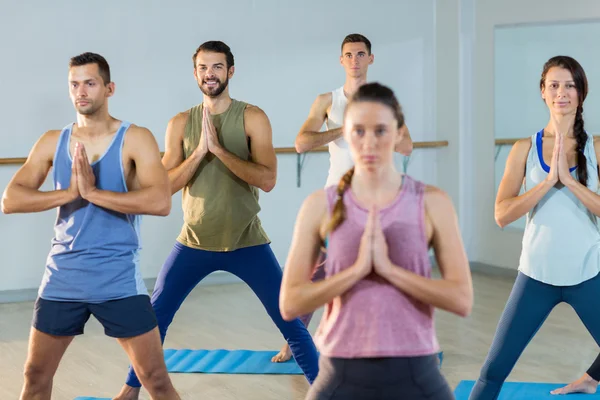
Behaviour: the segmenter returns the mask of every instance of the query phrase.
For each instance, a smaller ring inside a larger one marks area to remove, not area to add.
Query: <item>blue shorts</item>
[[[36,329],[44,333],[56,336],[74,336],[83,334],[85,325],[91,314],[101,323],[107,336],[118,338],[127,338],[137,336],[149,332],[157,326],[156,317],[148,295],[138,295],[130,297],[99,303],[52,301],[38,297],[35,304],[32,326]]]

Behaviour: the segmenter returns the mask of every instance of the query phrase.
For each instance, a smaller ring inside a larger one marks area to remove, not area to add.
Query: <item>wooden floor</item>
[[[177,315],[169,331],[165,346],[173,348],[236,348],[277,350],[283,342],[278,332],[251,291],[243,284],[218,286],[200,286],[189,297]],[[499,317],[512,286],[512,279],[475,273],[473,277],[476,297],[473,313],[468,319],[462,319],[438,310],[436,319],[438,336],[444,351],[443,372],[453,389],[462,379],[475,379],[489,347]],[[528,347],[508,380],[547,382],[566,382],[579,376],[597,356],[598,348],[570,306],[562,304],[557,307]],[[78,396],[99,396],[110,397],[118,392],[125,378],[128,364],[126,357],[114,340],[105,337],[99,324],[92,318],[87,326],[85,335],[77,338],[67,352],[54,381],[53,400],[72,400]],[[303,399],[308,387],[303,376],[266,376],[171,374],[172,378],[183,399],[254,400]],[[27,341],[32,311],[32,303],[0,304],[0,400],[17,400],[22,384],[22,367],[27,353]],[[319,312],[309,328],[313,333],[320,317]],[[144,392],[142,399],[149,399]]]

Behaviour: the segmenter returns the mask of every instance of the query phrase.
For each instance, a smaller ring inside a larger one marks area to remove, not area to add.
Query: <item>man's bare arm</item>
[[[131,126],[127,132],[124,147],[125,154],[129,154],[135,165],[136,181],[139,187],[124,193],[95,189],[85,196],[87,200],[96,205],[122,213],[131,214],[140,214],[165,216],[169,214],[171,209],[171,198],[170,185],[167,172],[161,162],[159,147],[152,133],[146,128]]]
[[[295,148],[298,153],[302,153],[324,145],[337,139],[342,136],[342,128],[337,128],[325,131],[319,131],[327,117],[327,111],[332,103],[332,93],[320,94],[313,103],[310,110],[308,117],[302,126],[295,140]]]
[[[395,151],[405,156],[409,156],[412,154],[413,146],[412,137],[411,139],[410,133],[406,124],[402,128],[402,135],[400,141],[396,144]]]
[[[70,187],[45,192],[39,190],[52,166],[60,131],[53,130],[45,133],[34,145],[25,163],[15,174],[4,191],[2,199],[2,212],[6,214],[17,213],[28,213],[41,212],[61,206],[75,200],[79,196],[76,185],[72,179]]]
[[[183,141],[185,128],[190,114],[186,112],[177,115],[170,120],[167,128],[165,140],[165,152],[161,162],[167,170],[171,187],[171,193],[174,194],[183,188],[192,178],[207,152],[198,150],[193,152],[186,160],[184,156]],[[202,133],[201,140],[204,140],[204,133]]]
[[[264,111],[255,106],[250,105],[245,109],[244,122],[246,133],[250,139],[252,161],[243,160],[231,153],[221,146],[218,146],[213,152],[225,165],[229,169],[237,176],[249,184],[259,188],[266,192],[272,191],[276,183],[277,171],[277,160],[272,141],[272,129],[268,118]]]

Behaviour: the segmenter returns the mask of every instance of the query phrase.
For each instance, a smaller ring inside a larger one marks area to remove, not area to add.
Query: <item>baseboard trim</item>
[[[479,262],[470,262],[470,266],[472,274],[474,272],[492,276],[507,278],[513,279],[517,277],[518,273],[517,269],[506,268]]]
[[[33,301],[37,298],[38,290],[37,288],[30,289],[0,291],[0,304],[12,303],[29,302]],[[198,286],[220,285],[227,284],[242,283],[243,281],[231,274],[223,271],[219,271],[211,274],[204,279]],[[156,278],[144,279],[146,286],[149,290],[151,292],[154,287],[156,282]]]

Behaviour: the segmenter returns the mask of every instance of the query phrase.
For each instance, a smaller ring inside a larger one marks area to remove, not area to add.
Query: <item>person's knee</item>
[[[170,393],[172,390],[172,384],[168,374],[165,368],[159,367],[152,367],[154,368],[145,369],[137,373],[138,378],[142,384],[146,389],[152,396],[163,395]]]
[[[481,371],[480,377],[483,381],[488,382],[503,382],[507,377],[510,371],[510,368],[507,368],[507,366],[497,360],[493,360],[485,363]]]
[[[25,365],[23,374],[24,376],[25,382],[29,388],[43,388],[52,383],[54,372],[48,368],[45,363],[31,362],[27,362]]]

